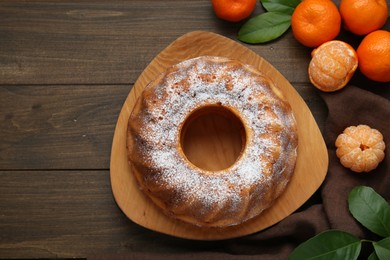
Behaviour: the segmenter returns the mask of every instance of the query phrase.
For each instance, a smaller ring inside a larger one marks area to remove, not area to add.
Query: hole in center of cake
[[[195,166],[204,170],[211,171],[221,171],[230,167],[239,159],[246,144],[246,137],[245,128],[241,120],[230,110],[218,104],[201,108],[193,112],[185,121],[180,136],[182,149],[187,159]]]

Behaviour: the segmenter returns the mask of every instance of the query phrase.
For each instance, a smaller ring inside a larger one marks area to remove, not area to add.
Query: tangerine
[[[303,0],[294,10],[291,20],[291,25],[294,37],[302,44],[308,47],[317,47],[322,44],[335,38],[339,34],[341,25],[341,17],[336,5],[330,0]]]
[[[343,88],[349,81],[352,77],[358,66],[358,57],[353,47],[342,41],[334,40],[324,43],[312,51],[312,59],[309,64],[308,70],[309,78],[312,84],[319,89],[325,92],[332,92]]]
[[[383,135],[377,130],[365,125],[360,125],[356,126],[351,126],[346,128],[337,138],[334,145],[337,147],[336,154],[343,166],[350,169],[355,172],[368,172],[376,168],[380,162],[384,159],[385,144],[383,140]]]
[[[359,68],[362,73],[368,78],[375,81],[382,82],[390,82],[390,32],[383,30],[377,30],[365,36],[360,44],[357,49],[357,53],[359,62]]]
[[[220,18],[227,21],[236,22],[240,21],[250,16],[254,9],[257,1],[255,0],[212,0],[212,4],[215,14]]]
[[[345,28],[355,34],[360,35],[365,35],[371,32],[381,28],[386,22],[388,17],[388,6],[386,0],[341,0],[340,5],[340,12],[342,19],[343,24]]]

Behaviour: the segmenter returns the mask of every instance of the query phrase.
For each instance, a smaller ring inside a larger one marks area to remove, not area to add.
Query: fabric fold
[[[325,124],[325,130],[324,137],[327,143],[330,165],[329,163],[328,174],[323,185],[322,198],[325,211],[331,227],[352,233],[361,238],[371,238],[375,236],[354,220],[348,210],[347,198],[349,193],[353,187],[363,185],[372,187],[375,191],[388,200],[390,197],[390,160],[389,152],[390,142],[390,101],[386,98],[373,93],[351,85],[338,92],[332,93],[322,93],[321,96],[325,102],[328,108],[328,117]],[[356,126],[360,124],[365,124],[380,131],[384,137],[386,147],[384,160],[380,163],[376,169],[368,173],[355,173],[344,167],[340,164],[335,152],[335,141],[338,135],[342,133],[345,128],[349,126]]]

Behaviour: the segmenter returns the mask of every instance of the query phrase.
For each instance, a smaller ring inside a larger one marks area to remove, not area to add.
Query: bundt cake
[[[184,222],[203,227],[223,227],[240,224],[258,215],[265,209],[269,207],[284,190],[294,171],[297,153],[298,139],[296,122],[290,106],[278,88],[266,77],[253,67],[234,60],[221,57],[203,56],[184,61],[169,68],[146,86],[137,100],[129,118],[127,134],[127,146],[129,162],[140,189],[166,214]],[[216,171],[204,169],[195,165],[187,158],[182,146],[182,137],[188,122],[194,115],[208,112],[217,111],[235,116],[243,125],[243,143],[242,150],[236,161],[228,168]]]

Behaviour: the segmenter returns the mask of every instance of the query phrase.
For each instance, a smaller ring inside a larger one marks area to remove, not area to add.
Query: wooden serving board
[[[120,113],[114,135],[111,154],[110,169],[111,185],[116,202],[124,213],[134,222],[146,228],[177,237],[200,240],[214,240],[232,238],[250,234],[266,228],[278,222],[298,209],[320,186],[326,175],[328,164],[328,156],[326,147],[320,131],[307,105],[297,92],[283,76],[271,65],[261,57],[241,44],[219,35],[210,32],[197,31],[186,34],[176,40],[154,58],[141,74],[129,94]],[[160,211],[138,188],[128,163],[126,145],[126,135],[128,119],[137,98],[147,84],[168,67],[184,60],[203,55],[222,56],[238,60],[256,67],[273,81],[284,93],[291,105],[297,121],[299,142],[297,163],[293,177],[284,193],[279,197],[272,207],[265,211],[259,216],[243,224],[226,228],[199,228],[173,219],[164,215]]]

